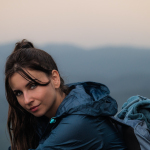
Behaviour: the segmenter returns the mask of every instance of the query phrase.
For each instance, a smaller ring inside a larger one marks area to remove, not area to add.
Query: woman
[[[90,149],[105,150],[111,149],[118,150],[125,150],[126,147],[119,134],[114,128],[108,117],[116,114],[117,110],[117,102],[109,96],[109,90],[105,85],[97,83],[89,82],[77,83],[66,86],[59,73],[57,66],[53,59],[49,54],[42,50],[34,48],[33,43],[23,40],[17,44],[14,50],[7,60],[5,70],[5,80],[6,96],[9,104],[8,119],[7,124],[11,142],[11,150],[25,150],[32,149],[41,150],[60,149],[64,150],[79,149],[86,150]]]

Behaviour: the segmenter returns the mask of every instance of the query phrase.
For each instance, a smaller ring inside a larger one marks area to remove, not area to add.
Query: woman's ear
[[[59,88],[60,86],[60,81],[61,83],[60,78],[58,71],[56,70],[52,70],[51,78],[51,82],[52,82],[55,88]]]

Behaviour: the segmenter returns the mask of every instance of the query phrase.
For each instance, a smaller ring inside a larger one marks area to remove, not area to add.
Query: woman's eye
[[[38,86],[36,84],[32,84],[30,87],[30,89],[34,89]]]
[[[13,93],[17,96],[23,95],[22,94],[22,92],[20,91]]]

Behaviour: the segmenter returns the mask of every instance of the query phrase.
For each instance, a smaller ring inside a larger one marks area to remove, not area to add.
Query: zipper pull
[[[56,118],[54,117],[52,117],[50,121],[50,125],[51,124],[56,122]]]

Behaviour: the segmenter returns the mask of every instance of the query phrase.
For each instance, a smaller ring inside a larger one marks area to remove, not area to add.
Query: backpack
[[[150,150],[150,99],[147,98],[142,96],[137,95],[137,96],[130,97],[127,101],[123,104],[122,109],[117,115],[116,117],[111,117],[110,119],[115,127],[121,134],[122,135],[129,150],[131,149],[134,150]]]
[[[124,141],[126,145],[128,150],[142,150],[140,147],[140,145],[134,133],[134,129],[130,126],[126,124],[122,121],[117,118],[113,117],[109,117],[109,118],[111,122],[118,132],[120,132],[121,135],[123,140],[124,140]]]

